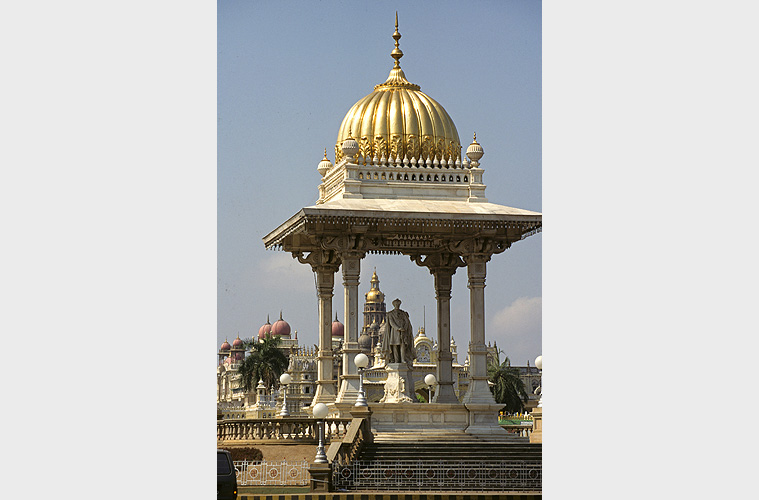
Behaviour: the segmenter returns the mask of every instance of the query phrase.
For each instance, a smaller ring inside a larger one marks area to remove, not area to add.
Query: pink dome
[[[240,348],[243,346],[243,342],[238,335],[236,339],[233,342],[231,347]]]
[[[291,327],[287,322],[282,319],[282,313],[280,313],[280,318],[272,325],[271,330],[271,335],[274,336],[279,335],[277,336],[289,337],[291,331]]]
[[[331,335],[334,337],[344,337],[344,326],[337,318],[337,314],[332,324],[331,329]]]
[[[267,320],[266,324],[262,325],[259,330],[258,334],[258,338],[261,339],[265,337],[267,335],[271,335],[271,332],[272,326],[269,321],[268,317],[267,315]]]
[[[222,344],[220,348],[220,351],[228,351],[232,348],[226,339]]]

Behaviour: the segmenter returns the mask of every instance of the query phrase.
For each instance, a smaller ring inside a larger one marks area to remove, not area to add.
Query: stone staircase
[[[469,441],[377,442],[366,445],[357,459],[350,464],[333,464],[333,483],[337,491],[381,490],[388,491],[489,491],[512,492],[519,491],[540,492],[542,488],[542,444],[531,444],[527,442],[493,442],[470,440]]]
[[[413,443],[375,443],[367,444],[358,459],[362,461],[387,461],[410,460],[429,462],[444,461],[475,462],[529,461],[542,461],[542,444],[519,443],[509,444],[481,442],[466,442],[462,443],[440,442],[415,442]]]

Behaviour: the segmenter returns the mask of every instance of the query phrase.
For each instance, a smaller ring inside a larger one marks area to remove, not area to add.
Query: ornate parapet
[[[226,420],[217,422],[217,444],[221,447],[238,446],[258,444],[317,444],[318,432],[315,419],[298,417],[290,418],[254,419]],[[342,439],[345,435],[351,420],[350,418],[335,418],[326,420],[325,431],[325,439],[329,441]]]

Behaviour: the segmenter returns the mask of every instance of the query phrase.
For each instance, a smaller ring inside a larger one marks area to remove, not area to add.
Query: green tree
[[[282,338],[278,336],[267,336],[260,341],[248,339],[244,341],[244,346],[252,352],[244,358],[238,370],[242,378],[242,384],[245,391],[252,391],[260,378],[266,387],[274,387],[278,383],[280,375],[286,371],[289,363],[288,357],[278,347]]]
[[[490,389],[494,396],[496,402],[505,405],[503,410],[511,413],[523,411],[528,400],[528,395],[525,388],[524,383],[520,378],[518,368],[510,366],[510,361],[508,357],[499,365],[491,362],[488,366],[488,378],[491,383]]]

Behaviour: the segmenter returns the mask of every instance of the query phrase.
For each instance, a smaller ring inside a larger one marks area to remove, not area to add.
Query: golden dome
[[[365,158],[404,158],[422,160],[438,158],[454,161],[461,158],[461,146],[456,127],[445,109],[436,101],[421,91],[419,86],[408,81],[400,66],[399,60],[403,55],[398,46],[399,34],[396,14],[395,47],[391,54],[395,61],[394,66],[385,82],[374,87],[374,91],[354,104],[345,116],[340,127],[335,148],[335,164],[345,157],[340,145],[351,136],[358,141],[359,155],[365,157],[360,163],[366,163]]]
[[[379,280],[376,273],[376,268],[371,279],[371,287],[370,291],[365,294],[367,304],[368,303],[380,303],[384,302],[384,293],[379,290]]]

